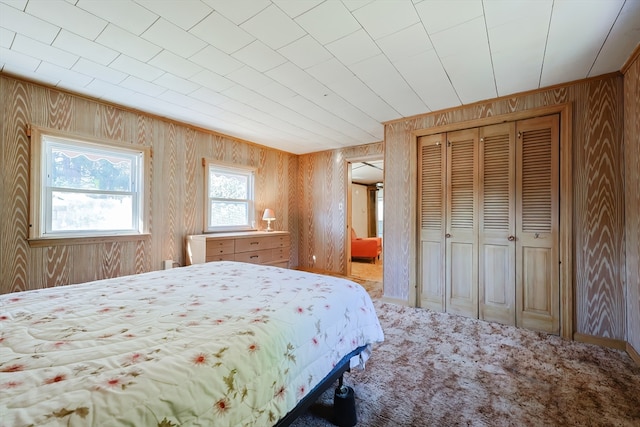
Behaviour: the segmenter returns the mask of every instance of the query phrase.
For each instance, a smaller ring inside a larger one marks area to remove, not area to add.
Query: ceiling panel
[[[542,71],[541,85],[546,86],[586,78],[602,47],[625,0],[589,1],[581,2],[580,7],[575,7],[575,2],[565,0],[561,1],[557,0],[554,4]],[[577,48],[574,40],[581,40],[581,45]],[[566,58],[571,58],[570,66],[566,63]]]
[[[177,120],[297,154],[381,141],[384,133],[383,122],[620,70],[640,41],[640,0],[189,0],[129,0],[107,1],[81,0],[0,0],[0,72]]]

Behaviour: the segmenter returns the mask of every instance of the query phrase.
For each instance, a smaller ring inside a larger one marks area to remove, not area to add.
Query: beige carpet
[[[355,389],[359,426],[381,427],[392,426],[640,426],[640,368],[623,352],[576,342],[563,341],[558,337],[452,315],[399,306],[374,300],[385,334],[385,342],[376,347],[366,369],[345,374],[345,383]],[[292,426],[299,427],[332,426],[333,386]]]

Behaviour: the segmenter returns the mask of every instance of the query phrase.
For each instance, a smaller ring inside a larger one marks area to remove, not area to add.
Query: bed
[[[146,426],[267,426],[288,424],[308,401],[347,369],[364,366],[374,344],[383,341],[383,333],[368,294],[360,285],[345,279],[274,267],[223,261],[86,283],[4,295],[0,295],[0,426],[92,426],[115,425]]]

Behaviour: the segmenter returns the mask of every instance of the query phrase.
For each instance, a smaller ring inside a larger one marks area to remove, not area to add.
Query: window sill
[[[149,239],[151,235],[148,233],[144,233],[140,234],[127,234],[123,235],[101,236],[73,237],[63,237],[41,238],[37,238],[27,239],[30,247],[47,247],[65,245],[77,245],[92,244],[116,242],[126,242],[144,240]]]

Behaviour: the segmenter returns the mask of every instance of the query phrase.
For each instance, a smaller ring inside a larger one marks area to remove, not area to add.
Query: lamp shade
[[[274,220],[276,219],[274,211],[271,209],[268,208],[264,211],[262,219],[265,220]]]

